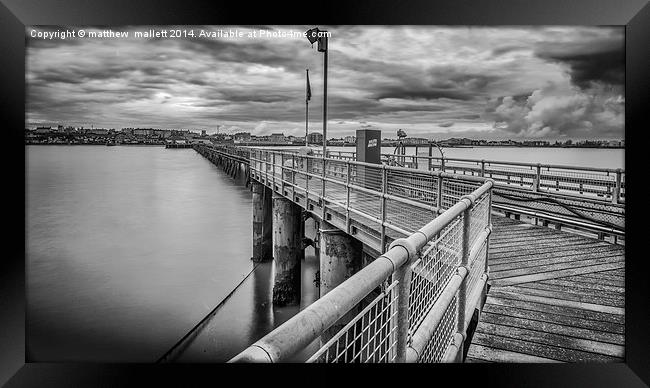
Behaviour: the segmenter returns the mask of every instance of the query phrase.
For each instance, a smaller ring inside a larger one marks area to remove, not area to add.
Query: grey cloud
[[[583,89],[588,89],[592,82],[598,82],[622,86],[625,79],[625,49],[623,36],[615,36],[610,39],[571,44],[556,44],[547,42],[540,44],[536,50],[536,55],[543,59],[566,64],[569,68],[569,73],[574,84]]]

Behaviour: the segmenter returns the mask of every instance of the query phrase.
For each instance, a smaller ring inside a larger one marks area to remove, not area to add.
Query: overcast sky
[[[410,27],[320,26],[330,31],[328,87],[328,137],[351,135],[359,128],[382,129],[384,137],[394,137],[399,127],[409,135],[439,139],[463,136],[490,139],[622,139],[624,135],[624,27]],[[256,135],[282,131],[285,135],[305,135],[305,68],[309,68],[312,96],[309,106],[310,131],[321,131],[322,120],[323,55],[303,37],[259,37],[260,31],[303,32],[314,26],[236,27],[212,26],[179,27],[194,30],[195,38],[133,39],[133,31],[148,31],[148,26],[110,28],[114,31],[129,31],[129,38],[75,38],[46,40],[31,37],[31,31],[79,31],[78,27],[27,28],[27,125],[56,124],[112,128],[137,127],[204,129],[213,134],[221,124],[221,132],[249,131]],[[245,34],[240,38],[199,38],[199,31],[239,30]],[[85,32],[107,28],[84,28]],[[254,30],[258,38],[247,37]]]

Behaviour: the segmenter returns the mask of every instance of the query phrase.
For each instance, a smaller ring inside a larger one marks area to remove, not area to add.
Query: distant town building
[[[349,143],[352,144],[356,143],[356,136],[346,136],[344,139],[345,143]]]
[[[274,143],[281,143],[285,142],[285,138],[283,133],[272,133],[270,136],[270,141]]]
[[[238,132],[233,135],[233,138],[235,142],[247,142],[251,141],[251,134],[248,132]]]
[[[308,142],[314,144],[322,144],[323,140],[323,136],[321,133],[315,132],[313,133],[309,133],[307,137]]]
[[[107,129],[94,128],[92,129],[87,131],[86,133],[92,135],[107,135],[109,134],[109,130]]]

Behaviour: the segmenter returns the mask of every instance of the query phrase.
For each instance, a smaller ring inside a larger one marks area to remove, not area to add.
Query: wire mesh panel
[[[438,238],[431,242],[421,254],[421,258],[412,265],[411,285],[409,297],[409,334],[412,335],[420,325],[441,294],[451,278],[455,274],[459,264],[462,247],[463,224],[459,218],[443,229]]]
[[[530,165],[521,165],[501,164],[497,162],[485,162],[484,177],[493,179],[499,184],[516,186],[533,190],[537,176],[537,171],[536,166]]]
[[[625,227],[625,209],[623,205],[618,205],[607,202],[591,201],[585,199],[566,197],[556,197],[543,194],[504,190],[500,187],[494,189],[493,193],[495,202],[499,205],[510,205],[529,210],[542,212],[548,214],[561,216],[565,218],[603,226],[621,229]]]
[[[414,171],[408,172],[401,170],[394,170],[388,169],[386,172],[387,179],[386,192],[391,195],[413,200],[431,205],[437,205],[438,189],[437,185],[438,177],[427,173]]]
[[[469,272],[465,281],[466,283],[467,297],[471,296],[476,290],[477,285],[479,280],[485,272],[485,263],[487,259],[487,243],[488,242],[484,241],[480,250],[478,254],[468,265]],[[475,306],[470,303],[466,303],[466,314],[474,310],[476,306]]]
[[[437,216],[437,212],[411,205],[389,198],[390,199],[386,199],[386,221],[391,224],[411,233],[417,230],[431,221]]]
[[[395,287],[398,282],[394,281],[367,306],[315,353],[307,362],[334,363],[338,362],[347,363],[390,362],[394,361],[396,354],[395,350],[397,342],[396,333],[396,318],[397,312]]]
[[[621,199],[625,199],[625,174],[624,172],[620,174],[621,176],[621,181],[620,185],[619,198]]]
[[[481,176],[481,161],[458,160],[450,159],[446,160],[445,167],[444,171],[455,174],[468,175],[477,176]]]
[[[483,232],[488,225],[488,212],[490,211],[489,206],[489,193],[486,193],[476,200],[470,211],[470,220],[469,243],[469,248],[471,248],[476,241],[477,237]]]
[[[589,194],[597,197],[612,198],[616,184],[616,173],[607,171],[596,171],[573,169],[568,169],[548,167],[542,168],[540,182],[540,190],[549,191],[578,194]]]
[[[441,362],[455,335],[457,326],[457,297],[456,295],[446,310],[440,323],[434,332],[434,334],[429,341],[418,361],[420,363],[436,363]]]
[[[325,176],[329,178],[343,182],[346,182],[348,169],[346,161],[336,161],[328,160],[326,163],[326,171]]]
[[[448,178],[442,178],[442,197],[441,206],[443,209],[447,209],[457,203],[462,196],[470,194],[479,187],[482,183],[458,179]]]

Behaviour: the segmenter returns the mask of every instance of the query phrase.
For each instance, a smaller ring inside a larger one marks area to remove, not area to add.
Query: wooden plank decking
[[[493,216],[494,231],[490,241],[489,261],[490,265],[490,289],[466,357],[467,362],[623,362],[625,353],[624,322],[624,247],[568,233]]]

